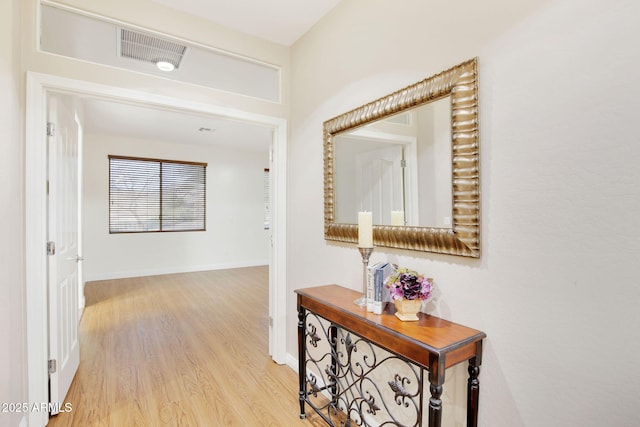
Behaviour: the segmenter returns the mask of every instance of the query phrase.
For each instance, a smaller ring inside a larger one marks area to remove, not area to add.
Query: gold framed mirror
[[[362,210],[373,211],[373,245],[478,258],[480,254],[480,202],[477,58],[473,58],[440,73],[327,121],[323,124],[324,156],[325,239],[346,242],[357,242],[357,212]]]

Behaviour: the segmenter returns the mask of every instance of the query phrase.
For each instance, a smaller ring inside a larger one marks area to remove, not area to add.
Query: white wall
[[[296,358],[295,288],[334,283],[360,289],[360,256],[354,246],[323,241],[322,126],[323,121],[475,56],[479,56],[481,149],[482,254],[479,260],[424,253],[377,248],[371,262],[386,258],[433,276],[440,294],[434,314],[486,331],[487,337],[481,374],[480,426],[639,426],[640,369],[636,359],[640,349],[640,329],[638,272],[640,229],[634,225],[640,214],[640,142],[637,129],[640,58],[639,3],[632,0],[477,1],[431,2],[412,0],[392,3],[385,0],[346,0],[293,46],[290,163],[290,211],[288,261],[290,291],[287,351]]]
[[[0,248],[0,338],[0,403],[21,402],[26,400],[25,373],[26,362],[24,337],[26,326],[24,315],[24,293],[23,214],[23,152],[22,143],[24,122],[21,114],[23,105],[22,80],[20,72],[19,37],[20,0],[0,1],[0,94],[0,128],[3,134],[0,144],[0,197],[5,206],[0,217],[0,234],[2,241]],[[0,427],[17,426],[23,414],[0,412]]]
[[[263,229],[263,169],[269,166],[268,147],[264,147],[264,151],[243,151],[174,142],[136,139],[111,135],[99,135],[89,134],[85,136],[84,157],[85,174],[84,181],[84,264],[85,280],[91,280],[237,267],[269,264],[269,232]],[[108,219],[109,177],[108,154],[175,160],[207,162],[206,232],[137,233],[129,234],[109,234]]]

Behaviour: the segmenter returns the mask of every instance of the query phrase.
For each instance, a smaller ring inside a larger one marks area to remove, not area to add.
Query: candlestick
[[[366,307],[367,303],[367,269],[369,261],[370,256],[373,251],[374,247],[358,247],[362,257],[363,269],[363,282],[362,287],[363,293],[362,297],[358,298],[353,302],[357,305]]]
[[[371,212],[358,212],[358,246],[361,248],[372,248],[373,246],[372,214]]]

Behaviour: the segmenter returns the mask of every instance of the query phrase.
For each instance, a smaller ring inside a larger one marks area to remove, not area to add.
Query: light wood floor
[[[325,425],[318,416],[308,412],[308,420],[300,420],[298,415],[297,374],[288,367],[275,364],[268,355],[268,267],[248,268],[101,281],[87,283],[85,292],[87,304],[80,325],[81,363],[65,402],[71,403],[73,411],[52,417],[49,426],[66,426],[300,426],[315,427]]]

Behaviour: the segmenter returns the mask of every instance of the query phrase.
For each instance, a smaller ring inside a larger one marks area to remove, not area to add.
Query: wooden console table
[[[477,427],[479,388],[478,374],[481,362],[484,333],[443,319],[421,313],[418,322],[402,322],[393,315],[395,309],[390,303],[381,315],[373,314],[353,302],[361,293],[336,285],[330,285],[297,290],[300,418],[305,419],[305,404],[309,405],[330,425],[400,425],[423,426],[423,405],[424,371],[428,372],[430,396],[428,402],[428,427],[441,426],[442,406],[441,398],[446,368],[468,360],[467,407],[467,426]]]

